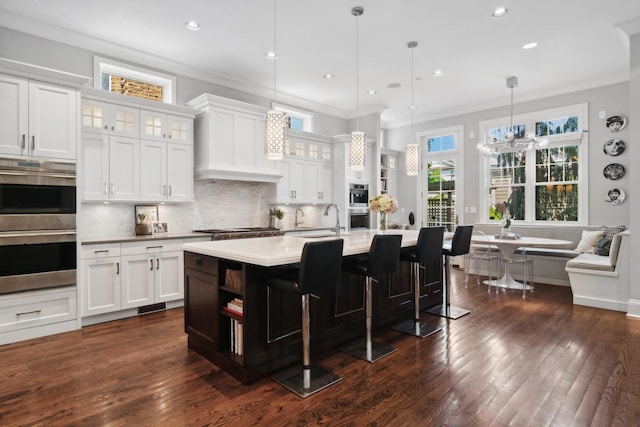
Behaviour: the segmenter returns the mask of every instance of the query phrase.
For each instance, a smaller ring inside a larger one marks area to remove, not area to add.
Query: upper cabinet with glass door
[[[140,110],[140,119],[141,123],[140,132],[140,138],[148,140],[164,141],[182,144],[192,144],[193,136],[193,120],[183,117],[166,114],[154,111],[144,110]]]
[[[139,109],[122,105],[112,104],[90,99],[83,99],[82,104],[82,132],[89,132],[123,136],[138,138],[139,132]]]

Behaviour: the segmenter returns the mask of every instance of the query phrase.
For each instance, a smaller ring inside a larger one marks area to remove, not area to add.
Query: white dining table
[[[511,259],[514,253],[518,248],[539,247],[551,247],[573,245],[571,241],[557,239],[519,236],[521,237],[514,239],[500,238],[493,235],[472,235],[471,243],[497,246],[501,252],[504,258]],[[490,285],[513,289],[523,289],[524,284],[516,280],[511,276],[509,263],[506,263],[504,276],[496,280],[485,280],[484,283]],[[526,289],[532,288],[527,285]]]

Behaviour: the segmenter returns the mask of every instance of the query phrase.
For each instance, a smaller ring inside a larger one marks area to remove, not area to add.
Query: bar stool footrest
[[[275,374],[272,378],[273,380],[303,398],[304,398],[342,380],[341,377],[319,366],[313,366],[310,368],[311,380],[309,389],[304,388],[303,383],[303,370],[301,364]]]
[[[445,305],[439,305],[434,307],[427,310],[428,313],[455,320],[470,313],[470,311],[463,309],[450,306],[448,307]]]
[[[421,338],[425,338],[438,332],[442,330],[442,327],[433,326],[411,320],[409,320],[394,326],[391,329]]]
[[[366,345],[366,339],[360,339],[339,348],[339,350],[353,356],[367,361],[372,363],[398,350],[389,344],[372,341],[372,347],[372,352],[370,360],[367,356]]]

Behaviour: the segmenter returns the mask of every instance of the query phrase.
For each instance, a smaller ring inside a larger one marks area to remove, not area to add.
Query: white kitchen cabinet
[[[86,88],[83,92],[82,107],[82,161],[81,192],[83,201],[170,201],[177,202],[193,200],[193,117],[195,113],[183,107],[160,104],[149,101]]]
[[[150,242],[143,244],[135,242],[122,243],[122,309],[136,307],[184,298],[184,289],[182,240],[163,240]]]
[[[77,291],[75,287],[64,287],[51,289],[0,295],[0,345],[42,336],[70,331],[77,328]]]
[[[307,161],[303,159],[291,158],[286,158],[279,161],[279,170],[282,176],[281,180],[269,190],[275,190],[275,194],[270,191],[268,198],[273,202],[280,203],[305,203],[308,201],[306,196],[307,186]]]
[[[315,203],[332,203],[332,165],[325,162],[308,161],[306,170],[307,186],[306,195],[308,202]]]
[[[116,311],[121,309],[121,271],[120,244],[90,245],[83,247],[81,264],[82,276],[82,288],[81,292],[82,298],[82,316],[88,316]]]
[[[96,133],[84,133],[82,139],[82,199],[88,201],[125,200],[139,200],[140,152],[139,139],[117,136],[112,136]]]
[[[188,102],[189,106],[200,111],[195,120],[195,179],[225,179],[245,181],[276,182],[280,179],[277,162],[266,158],[264,151],[264,119],[268,109],[257,106],[209,94],[204,94]]]
[[[93,132],[139,138],[139,109],[127,106],[103,102],[91,99],[82,99],[82,115],[81,128],[83,132]]]
[[[163,113],[156,111],[140,109],[140,121],[141,123],[139,136],[141,139],[170,142],[182,144],[192,144],[193,138],[193,120],[188,118]]]
[[[75,89],[37,82],[4,75],[0,75],[0,144],[0,153],[15,156],[31,156],[39,158],[48,158],[68,160],[76,160],[77,132],[77,116],[79,97]]]
[[[145,140],[140,140],[140,200],[160,201],[164,200],[173,201],[187,201],[192,199],[193,189],[193,150],[192,146]]]

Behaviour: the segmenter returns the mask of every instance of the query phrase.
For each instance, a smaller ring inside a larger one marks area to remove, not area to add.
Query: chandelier
[[[286,114],[273,108],[267,112],[265,119],[264,144],[264,150],[268,160],[279,160],[283,158],[284,149],[286,137]],[[273,13],[273,51],[264,55],[268,59],[273,60],[274,92],[274,101],[276,100],[277,94],[276,84],[277,82],[277,69],[276,62],[278,58],[276,47],[276,12],[277,8],[276,0],[274,0]]]
[[[416,176],[419,172],[419,145],[415,143],[414,122],[414,112],[415,108],[414,99],[414,49],[419,44],[415,41],[407,42],[407,47],[411,49],[411,104],[409,108],[411,109],[411,143],[406,145],[405,160],[406,174],[409,176]]]
[[[483,141],[477,144],[477,148],[486,155],[495,154],[503,152],[514,152],[521,158],[527,150],[543,148],[549,143],[548,138],[540,138],[535,135],[535,132],[528,132],[522,137],[516,139],[516,133],[513,124],[513,89],[518,86],[518,79],[515,75],[506,79],[506,85],[511,91],[510,116],[510,122],[509,131],[505,133],[504,138],[500,141],[496,136],[491,136],[488,141]]]
[[[351,132],[350,149],[350,155],[349,159],[350,169],[354,171],[362,171],[365,169],[366,149],[366,140],[365,133],[359,130],[359,31],[358,18],[363,14],[364,10],[362,7],[355,7],[351,9],[351,14],[356,17],[356,131]]]

